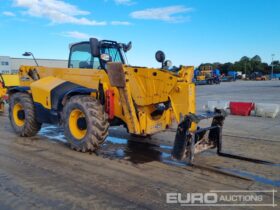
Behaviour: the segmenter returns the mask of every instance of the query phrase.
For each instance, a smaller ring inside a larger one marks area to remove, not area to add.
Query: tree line
[[[262,58],[258,55],[253,56],[255,57],[250,58],[247,56],[242,56],[240,60],[233,63],[229,62],[223,63],[216,62],[212,63],[202,63],[199,67],[200,70],[202,65],[203,66],[208,65],[213,67],[213,69],[219,69],[223,74],[227,74],[228,71],[239,71],[245,74],[249,75],[254,72],[260,72],[264,74],[264,75],[269,74],[271,74],[272,66],[273,64],[273,72],[276,73],[280,73],[280,64],[279,60],[276,60],[269,64],[265,62],[262,62]]]

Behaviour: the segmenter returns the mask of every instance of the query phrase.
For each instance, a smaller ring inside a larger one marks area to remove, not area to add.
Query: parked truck
[[[221,81],[224,82],[229,82],[236,81],[237,77],[238,77],[238,73],[235,71],[228,71],[226,76],[224,73],[221,77]]]
[[[220,70],[218,69],[213,70],[212,66],[208,65],[204,65],[206,66],[201,66],[201,68],[200,69],[196,69],[194,75],[194,81],[196,85],[205,85],[220,84],[220,79],[221,73],[220,75]]]

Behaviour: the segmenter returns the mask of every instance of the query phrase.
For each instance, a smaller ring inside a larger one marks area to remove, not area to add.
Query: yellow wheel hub
[[[84,113],[80,110],[79,109],[75,109],[71,111],[69,118],[69,128],[72,135],[72,136],[78,140],[82,140],[86,135],[87,131],[86,121]]]
[[[19,103],[18,103],[14,105],[13,110],[13,117],[14,121],[17,126],[22,127],[24,125],[25,121],[24,111],[23,106]]]

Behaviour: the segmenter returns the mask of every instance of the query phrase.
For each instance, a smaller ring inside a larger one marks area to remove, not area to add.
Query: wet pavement
[[[185,161],[178,161],[171,158],[172,145],[156,144],[152,144],[144,142],[141,142],[143,138],[138,138],[128,134],[123,138],[112,136],[114,135],[114,131],[122,133],[126,131],[122,128],[114,127],[109,130],[111,135],[110,137],[109,135],[104,144],[96,153],[97,156],[112,160],[123,160],[131,162],[133,164],[143,164],[155,161],[178,167],[192,167]],[[208,169],[214,171],[217,173],[224,173],[225,175],[234,176],[277,187],[280,187],[280,158],[276,156],[276,158],[267,157],[268,160],[261,160],[265,162],[259,164],[271,169],[276,174],[270,174],[266,177],[258,175],[257,172],[250,172],[249,168],[246,170],[242,169],[216,166],[212,163],[208,165]],[[63,129],[58,126],[46,125],[38,134],[51,140],[60,142],[68,146],[67,141],[64,136]],[[206,158],[208,163],[210,158],[217,158],[217,156],[214,149],[197,155],[199,159]],[[231,160],[231,158],[225,158],[228,153],[229,154],[233,154],[235,150],[229,149],[225,149],[228,151],[224,155],[225,157],[220,157],[219,163],[223,163],[222,160]],[[241,159],[250,153],[247,151],[243,155],[240,149],[236,156]],[[226,143],[231,144],[234,139],[227,138]],[[258,147],[262,144],[267,144],[263,140],[259,140]],[[199,163],[195,163],[196,167],[199,167]],[[246,160],[239,160],[246,163]],[[276,143],[277,148],[280,143]],[[269,162],[271,160],[277,162]],[[255,145],[250,144],[251,147]],[[218,161],[211,161],[215,163]],[[233,149],[233,146],[229,147]],[[238,147],[240,147],[239,143]]]
[[[123,138],[111,136],[108,136],[105,142],[102,146],[95,154],[104,158],[113,159],[118,159],[125,160],[129,161],[134,164],[141,164],[154,161],[157,161],[173,165],[185,166],[188,164],[184,161],[176,161],[171,158],[171,154],[172,146],[165,145],[161,144],[161,145],[152,144],[144,142],[141,142],[141,138],[139,138],[128,135],[128,138]],[[63,128],[57,126],[49,125],[45,125],[38,134],[42,136],[46,137],[50,140],[59,142],[63,143],[68,146],[67,141],[63,133]],[[118,132],[118,130],[122,130],[123,133],[125,129],[118,129],[118,127],[110,128],[111,132],[113,130]]]
[[[224,153],[264,160],[271,163],[258,164],[216,155],[216,150],[210,150],[196,156],[193,167],[182,161],[174,161],[171,157],[172,146],[175,135],[174,129],[148,138],[138,138],[127,133],[123,127],[110,127],[109,136],[98,152],[92,154],[75,152],[71,150],[63,134],[63,129],[57,126],[45,125],[37,136],[30,138],[20,138],[15,135],[10,126],[7,115],[1,115],[0,120],[0,209],[128,209],[183,209],[179,204],[166,204],[166,193],[177,192],[184,194],[192,192],[208,192],[212,190],[247,190],[264,191],[275,190],[275,203],[279,205],[280,199],[279,193],[280,185],[280,142],[279,135],[280,123],[279,119],[256,118],[252,117],[247,118],[231,116],[225,121],[223,148]],[[272,201],[272,194],[264,192],[264,199],[267,203]],[[203,209],[218,209],[215,207],[206,207]],[[270,209],[267,207],[258,207],[258,209]],[[255,209],[255,207],[246,207],[246,209]],[[229,207],[228,209],[237,209]]]

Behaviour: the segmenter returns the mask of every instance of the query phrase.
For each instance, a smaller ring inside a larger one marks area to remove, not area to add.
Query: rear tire
[[[12,95],[11,96],[9,102],[9,116],[10,122],[13,128],[16,133],[17,134],[22,137],[30,137],[34,136],[38,133],[41,128],[42,124],[36,121],[34,104],[33,101],[32,97],[27,93],[16,93]]]
[[[4,102],[0,100],[0,114],[4,113],[5,111],[5,103]]]
[[[79,95],[71,97],[66,104],[63,110],[64,133],[72,149],[83,152],[92,152],[96,150],[103,144],[105,140],[108,135],[109,124],[108,120],[108,116],[105,112],[103,107],[98,100],[90,96]]]

